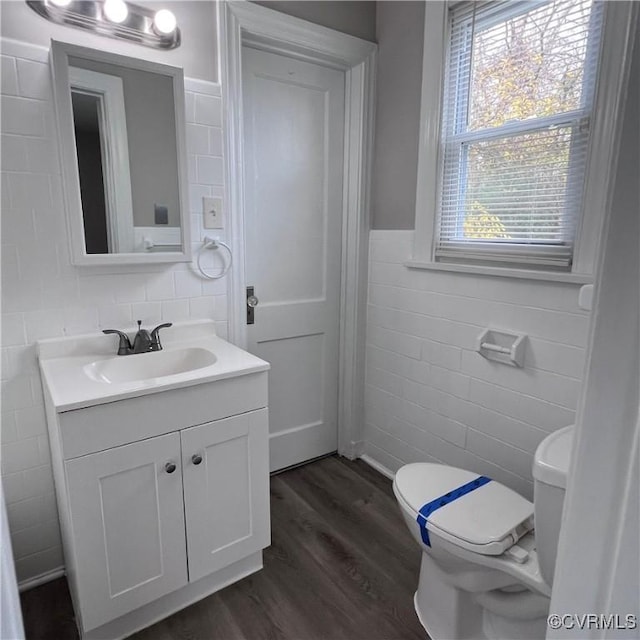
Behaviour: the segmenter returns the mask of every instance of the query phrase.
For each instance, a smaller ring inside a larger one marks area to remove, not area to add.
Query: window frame
[[[439,0],[425,3],[424,41],[416,212],[413,257],[405,263],[407,267],[581,283],[593,282],[599,242],[610,200],[611,184],[616,162],[622,112],[633,44],[635,8],[632,3],[604,2],[603,23],[590,126],[590,137],[586,165],[583,203],[576,229],[571,270],[555,271],[506,260],[503,266],[471,259],[436,260],[435,253],[438,230],[438,207],[442,162],[441,131],[446,61],[450,36],[449,27],[449,9],[457,3]]]

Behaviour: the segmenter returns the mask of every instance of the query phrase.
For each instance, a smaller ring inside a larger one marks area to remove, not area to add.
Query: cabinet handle
[[[170,461],[166,463],[164,468],[165,468],[166,473],[170,474],[176,471],[176,464]]]
[[[201,464],[203,460],[202,456],[198,454],[194,454],[191,459],[191,460],[194,465],[197,465]]]

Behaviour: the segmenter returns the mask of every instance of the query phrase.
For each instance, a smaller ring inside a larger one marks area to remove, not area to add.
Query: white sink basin
[[[211,320],[179,321],[163,333],[164,350],[158,352],[121,356],[116,355],[118,341],[114,336],[95,333],[38,341],[38,355],[44,385],[58,413],[74,410],[170,390],[202,384],[269,370],[268,363],[215,335],[215,323]],[[134,334],[137,328],[129,327],[128,334]]]
[[[118,356],[89,363],[83,367],[84,372],[90,379],[101,382],[114,384],[139,381],[164,377],[197,370],[213,365],[217,359],[215,355],[207,349],[195,347],[184,348],[124,356]]]

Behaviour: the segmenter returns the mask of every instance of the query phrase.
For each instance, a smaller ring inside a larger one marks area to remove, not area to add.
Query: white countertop
[[[54,406],[58,413],[160,392],[268,370],[269,363],[231,344],[215,335],[215,326],[213,322],[204,320],[175,323],[173,327],[161,330],[160,335],[164,351],[197,347],[211,351],[217,358],[212,365],[193,370],[166,376],[126,382],[110,383],[93,379],[84,372],[85,366],[98,361],[114,358],[143,358],[154,354],[142,354],[117,356],[118,336],[97,334],[38,341],[38,354],[43,381],[47,388]],[[126,329],[131,338],[137,329]]]

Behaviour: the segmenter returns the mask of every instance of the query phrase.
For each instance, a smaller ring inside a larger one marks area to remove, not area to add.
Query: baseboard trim
[[[33,577],[23,580],[18,583],[18,589],[21,593],[39,586],[61,577],[65,575],[65,566],[61,566]]]
[[[337,446],[335,435],[331,430],[327,430],[327,425],[322,420],[269,434],[270,473],[290,468],[297,465],[301,461],[310,461],[328,454],[335,453]]]
[[[356,441],[351,441],[350,446],[351,455],[346,457],[350,459],[357,459],[362,457],[364,449],[365,444],[363,440]]]
[[[336,451],[334,451],[297,463],[289,466],[275,471],[270,472],[270,476],[275,476],[282,473],[316,462],[326,458],[332,457],[337,455],[341,455]]]
[[[364,462],[383,475],[392,480],[394,479],[395,475],[392,471],[383,465],[366,454],[363,454],[358,457]]]

